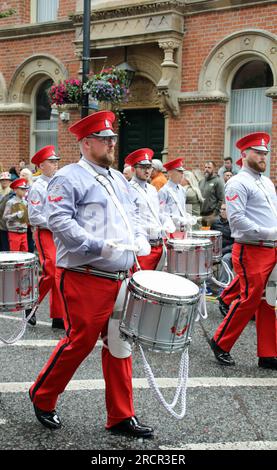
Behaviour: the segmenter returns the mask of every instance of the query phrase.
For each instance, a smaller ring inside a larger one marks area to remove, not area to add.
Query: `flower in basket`
[[[101,73],[91,75],[83,86],[83,92],[92,95],[90,96],[96,100],[117,103],[127,101],[129,90],[126,84],[127,76],[126,71],[113,67],[109,68],[103,69]]]
[[[61,82],[61,81],[57,84],[53,84],[48,90],[47,92],[50,104],[50,105],[77,104],[81,104],[82,100],[82,84],[80,80],[76,79],[68,79]]]

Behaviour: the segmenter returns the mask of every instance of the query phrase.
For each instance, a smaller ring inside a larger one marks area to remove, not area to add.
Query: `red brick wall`
[[[203,169],[203,165],[206,160],[213,160],[219,165],[223,158],[224,146],[224,133],[225,111],[225,104],[201,104],[197,104],[185,105],[181,106],[181,115],[179,119],[175,120],[170,119],[169,126],[169,159],[179,158],[183,158],[187,169],[191,169],[198,168]]]
[[[17,25],[31,22],[30,21],[30,0],[15,0],[11,1],[6,0],[5,2],[0,2],[0,12],[4,12],[11,9],[17,10],[14,14],[5,18],[0,18],[0,27],[8,25]]]
[[[198,91],[198,84],[200,72],[206,59],[214,47],[227,36],[235,32],[245,29],[262,29],[276,34],[277,30],[276,11],[276,5],[253,6],[246,8],[212,12],[207,12],[184,18],[186,31],[183,44],[182,73],[182,92],[193,92]],[[188,168],[202,167],[205,160],[212,159],[221,167],[224,153],[225,113],[226,105],[221,103],[207,104],[196,103],[180,106],[181,111],[179,120],[169,119],[169,159],[182,156]],[[276,101],[273,106],[272,146],[271,155],[271,178],[277,182],[277,166],[275,162],[277,158],[277,106]]]
[[[0,131],[1,153],[0,161],[4,170],[7,171],[12,166],[17,166],[19,160],[23,158],[29,161],[30,135],[30,117],[27,115],[22,115],[18,116],[14,115],[8,115],[4,116],[0,113]]]
[[[80,119],[80,110],[69,110],[70,118],[68,122],[63,121],[59,118],[58,133],[58,139],[59,155],[61,158],[59,165],[60,167],[66,164],[79,161],[80,152],[79,145],[74,135],[68,131],[68,128],[75,122]]]
[[[186,32],[184,38],[183,47],[182,70],[182,91],[194,91],[198,89],[198,84],[199,74],[204,62],[211,51],[217,44],[229,35],[235,32],[245,29],[261,29],[277,34],[276,5],[272,4],[270,5],[254,6],[246,8],[204,13],[185,18],[185,28]]]
[[[60,0],[59,4],[58,17],[61,18],[68,17],[68,15],[74,13],[76,8],[76,0]]]

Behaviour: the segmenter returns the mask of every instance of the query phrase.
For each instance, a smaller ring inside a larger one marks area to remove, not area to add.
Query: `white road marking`
[[[207,388],[212,387],[272,387],[277,386],[277,378],[232,378],[210,377],[198,377],[194,378],[189,378],[188,384],[188,388],[203,387]],[[90,380],[72,380],[65,389],[71,391],[84,390],[102,390],[106,387],[103,379],[92,379]],[[15,393],[26,392],[32,384],[32,382],[4,382],[0,384],[0,393]],[[178,378],[157,378],[156,381],[160,388],[172,388],[177,386]],[[146,378],[133,378],[133,389],[148,389],[149,385]]]
[[[181,443],[179,447],[171,446],[159,446],[159,449],[164,450],[277,450],[277,441],[239,441],[237,442],[210,443],[191,443],[183,444]]]
[[[17,321],[21,321],[22,323],[22,315],[20,316],[14,316],[14,314],[0,314],[0,318],[8,320]],[[37,325],[42,325],[51,327],[53,323],[42,321],[37,320]]]
[[[54,347],[58,344],[59,340],[20,340],[15,343],[9,345],[5,345],[3,346],[10,347],[20,346],[29,347],[35,347],[33,348],[41,347]],[[96,346],[102,346],[103,342],[100,340],[96,342]]]

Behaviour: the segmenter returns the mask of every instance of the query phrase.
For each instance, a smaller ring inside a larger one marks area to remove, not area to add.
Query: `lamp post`
[[[82,86],[87,80],[90,69],[90,22],[91,4],[91,0],[84,0],[83,23],[83,46],[82,69]],[[88,103],[89,99],[88,94],[82,93],[82,101],[81,118],[88,116]]]

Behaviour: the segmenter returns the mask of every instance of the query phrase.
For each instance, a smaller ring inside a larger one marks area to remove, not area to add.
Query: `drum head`
[[[193,237],[208,237],[206,238],[213,236],[220,236],[222,235],[220,231],[212,230],[196,230],[198,231],[193,231],[191,232]]]
[[[191,281],[180,276],[173,274],[165,272],[156,271],[148,270],[142,270],[144,271],[139,271],[133,274],[134,281],[147,291],[149,289],[153,292],[163,295],[163,294],[171,297],[182,297],[197,296],[199,292],[198,286]]]
[[[0,267],[2,263],[3,264],[5,265],[9,264],[13,264],[32,261],[36,259],[36,257],[34,254],[26,252],[0,252]]]
[[[189,247],[198,246],[209,246],[213,243],[210,240],[206,239],[190,238],[186,238],[188,239],[170,239],[167,241],[167,245],[171,247],[180,248],[180,249]]]

